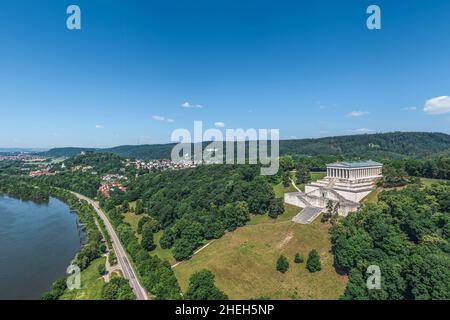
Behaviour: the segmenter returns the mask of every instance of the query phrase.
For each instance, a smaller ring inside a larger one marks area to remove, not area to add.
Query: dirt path
[[[211,241],[207,243],[207,244],[200,248],[196,251],[193,254],[193,256],[197,254],[207,247],[212,243],[215,241],[213,240],[211,240]],[[171,268],[174,268],[183,262],[184,261],[179,261],[181,262],[178,262],[172,265]]]

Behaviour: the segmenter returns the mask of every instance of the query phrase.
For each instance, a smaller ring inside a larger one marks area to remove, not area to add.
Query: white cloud
[[[173,119],[164,117],[164,116],[163,116],[156,115],[152,116],[152,119],[156,121],[171,123],[173,123],[176,121]]]
[[[215,124],[214,125],[218,128],[224,128],[225,127],[225,123],[223,122],[215,122]]]
[[[320,130],[319,133],[322,134],[327,134],[330,132],[326,130]]]
[[[365,111],[353,111],[349,113],[348,116],[353,117],[361,117],[369,114],[369,112]]]
[[[203,106],[199,104],[192,104],[189,102],[185,102],[181,104],[181,107],[184,108],[190,108],[199,109],[203,108]]]
[[[410,112],[415,111],[418,109],[415,107],[406,107],[401,109],[403,110],[401,111],[412,111]]]
[[[290,139],[297,139],[297,137],[295,136],[290,136]]]
[[[433,98],[426,101],[423,111],[428,114],[432,115],[436,115],[448,113],[450,112],[450,96],[441,96],[439,97]]]
[[[371,133],[375,132],[375,130],[366,128],[357,128],[359,129],[355,129],[354,132],[360,134]]]
[[[100,124],[96,124],[95,127],[97,129],[104,129],[104,126]]]
[[[153,115],[152,118],[153,120],[160,121],[165,121],[165,117],[156,115]]]

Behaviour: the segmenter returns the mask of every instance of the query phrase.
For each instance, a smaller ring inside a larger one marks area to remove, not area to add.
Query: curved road
[[[118,263],[123,273],[124,277],[128,280],[137,300],[148,300],[149,298],[147,293],[144,287],[140,284],[136,274],[120,241],[108,219],[106,215],[100,208],[97,202],[78,193],[72,192],[75,196],[82,200],[86,201],[91,205],[92,205],[103,222],[110,236],[113,247],[117,257]]]

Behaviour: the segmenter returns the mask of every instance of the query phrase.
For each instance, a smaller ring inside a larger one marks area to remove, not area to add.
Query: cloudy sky
[[[2,4],[0,14],[0,147],[109,146],[124,144],[160,143],[169,142],[171,133],[178,128],[192,129],[194,120],[202,120],[205,128],[278,128],[283,139],[394,131],[437,131],[450,133],[450,40],[450,0],[376,1],[382,12],[382,29],[378,31],[367,30],[366,23],[368,2],[357,0],[335,1],[269,1],[259,0],[135,1],[77,0],[70,3],[58,0],[38,1],[15,0]],[[66,28],[67,6],[74,3],[80,6],[82,17],[82,31],[70,31]]]

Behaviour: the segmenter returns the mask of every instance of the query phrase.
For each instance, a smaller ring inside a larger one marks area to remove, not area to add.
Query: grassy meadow
[[[216,240],[189,260],[182,263],[173,268],[183,291],[187,289],[189,278],[194,272],[205,268],[213,272],[216,278],[216,285],[232,299],[251,299],[261,297],[269,297],[273,299],[337,299],[343,293],[346,283],[346,278],[337,274],[333,266],[333,258],[330,252],[329,225],[320,223],[320,218],[310,225],[301,225],[291,222],[289,218],[298,213],[299,209],[288,205],[286,212],[276,220],[269,220],[255,224],[250,224],[226,235],[220,239]],[[305,263],[295,264],[293,260],[296,253],[300,253],[306,259],[308,254],[311,249],[316,249],[320,254],[322,265],[322,271],[315,273],[311,273],[305,268]],[[276,261],[281,253],[289,259],[290,268],[284,275],[276,270]]]
[[[81,272],[81,288],[78,290],[72,290],[66,289],[62,296],[61,295],[60,300],[101,300],[101,294],[104,283],[103,278],[99,275],[98,270],[99,265],[103,264],[104,265],[106,261],[106,257],[102,257],[93,261],[86,269]]]

